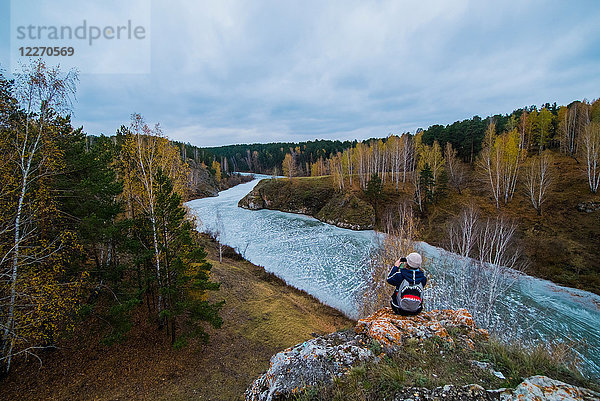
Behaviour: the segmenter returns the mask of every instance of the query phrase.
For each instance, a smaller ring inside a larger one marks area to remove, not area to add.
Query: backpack
[[[422,306],[422,299],[423,287],[422,283],[411,285],[405,278],[400,285],[398,290],[397,297],[397,303],[400,309],[410,312],[417,312]]]

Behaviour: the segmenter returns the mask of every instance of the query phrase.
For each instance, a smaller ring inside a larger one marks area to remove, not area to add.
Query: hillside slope
[[[274,275],[265,272],[263,268],[242,260],[229,251],[220,265],[215,243],[205,238],[205,245],[212,267],[211,278],[221,283],[221,289],[210,296],[216,301],[225,300],[225,305],[220,313],[224,321],[222,329],[209,329],[210,341],[207,345],[193,343],[179,351],[172,348],[166,335],[146,320],[143,310],[138,310],[134,327],[123,343],[107,346],[99,343],[107,328],[99,321],[79,326],[71,336],[62,340],[58,350],[42,354],[43,365],[33,358],[26,364],[20,365],[0,385],[0,399],[5,400],[163,400],[237,400],[243,398],[243,392],[257,375],[268,367],[270,356],[279,350],[322,334],[352,326],[353,322],[334,309],[324,305],[305,293],[288,286]]]
[[[518,222],[518,240],[529,262],[528,274],[553,281],[559,284],[586,290],[600,295],[600,194],[592,194],[587,186],[582,165],[572,158],[555,153],[553,167],[554,181],[544,206],[542,215],[538,216],[524,192],[524,188],[520,185],[511,202],[501,207],[500,212]],[[345,228],[362,229],[373,227],[382,231],[384,218],[388,211],[396,214],[398,205],[407,201],[412,203],[412,187],[408,182],[405,188],[397,192],[392,185],[385,185],[377,204],[377,215],[361,189],[356,186],[341,193],[333,188],[330,176],[318,177],[296,177],[292,179],[264,180],[253,191],[240,201],[239,206],[254,209],[266,208],[311,215],[322,221]],[[420,216],[420,239],[437,246],[448,248],[448,224],[468,204],[474,205],[483,218],[496,216],[497,212],[486,183],[473,171],[469,171],[467,183],[461,194],[452,188],[446,189],[445,193]]]

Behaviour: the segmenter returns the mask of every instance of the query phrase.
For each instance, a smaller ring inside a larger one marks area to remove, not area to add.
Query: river
[[[198,230],[203,231],[220,231],[220,241],[238,250],[246,259],[283,279],[290,285],[306,291],[324,303],[341,311],[351,318],[357,318],[359,304],[364,286],[363,279],[371,250],[376,244],[378,234],[373,231],[353,231],[326,224],[308,216],[269,210],[251,211],[237,207],[238,201],[254,188],[260,179],[269,177],[256,174],[256,179],[221,192],[218,196],[190,201],[185,203],[198,218]],[[572,344],[582,361],[583,371],[589,376],[600,377],[600,297],[592,293],[559,286],[548,281],[522,275],[517,281],[509,293],[496,308],[500,318],[511,323],[528,337],[544,341],[554,340]],[[447,252],[422,242],[421,250],[431,262],[430,273],[435,274],[435,260],[448,259]]]

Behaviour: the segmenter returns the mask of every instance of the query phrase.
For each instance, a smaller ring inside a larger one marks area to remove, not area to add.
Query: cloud
[[[148,75],[82,75],[74,121],[91,133],[111,133],[122,124],[127,124],[130,113],[141,112],[148,122],[160,122],[170,137],[203,146],[244,142],[293,141],[318,138],[355,139],[407,131],[437,123],[449,123],[474,116],[511,112],[514,108],[553,101],[565,104],[575,99],[598,97],[600,61],[600,11],[594,1],[560,2],[529,1],[486,2],[462,0],[453,2],[441,1],[382,1],[282,2],[278,1],[152,2],[152,73]]]

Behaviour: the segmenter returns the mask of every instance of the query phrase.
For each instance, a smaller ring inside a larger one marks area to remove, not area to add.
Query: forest
[[[482,147],[487,127],[493,122],[497,134],[517,129],[523,146],[527,151],[559,148],[565,153],[575,157],[578,152],[578,139],[589,121],[600,121],[600,106],[597,100],[591,103],[584,101],[575,101],[565,106],[559,106],[555,103],[544,103],[541,107],[534,105],[517,109],[509,114],[498,114],[482,118],[478,116],[446,125],[435,124],[424,130],[420,128],[416,129],[416,134],[422,133],[422,143],[431,146],[435,140],[443,147],[449,141],[461,160],[473,164]],[[322,158],[326,160],[341,151],[355,147],[359,143],[369,144],[379,138],[372,138],[364,140],[342,141],[320,140],[292,143],[243,144],[214,147],[198,147],[188,143],[177,142],[185,151],[188,158],[201,161],[210,166],[215,159],[222,164],[225,171],[249,171],[266,174],[281,173],[281,168],[286,154],[293,154],[298,176],[311,176],[311,165]],[[387,138],[381,138],[384,143]]]
[[[38,354],[54,347],[58,338],[84,319],[96,314],[105,322],[103,342],[109,343],[120,340],[132,326],[131,311],[142,304],[148,317],[168,337],[173,347],[184,346],[189,337],[207,341],[204,323],[218,328],[222,321],[219,315],[220,304],[208,302],[204,293],[219,289],[219,284],[209,281],[210,264],[206,262],[204,250],[197,243],[197,232],[183,205],[191,186],[189,165],[180,155],[180,148],[166,138],[158,125],[149,126],[139,114],[133,114],[129,125],[114,136],[91,139],[79,128],[73,128],[69,117],[78,79],[76,72],[63,72],[38,61],[25,68],[13,81],[0,75],[0,373],[6,375],[15,361],[39,358]]]
[[[270,186],[264,185],[259,189],[273,198],[268,198],[268,204],[282,204],[283,197],[301,202],[310,187],[315,200],[326,185],[333,188],[341,195],[329,195],[327,199],[339,199],[337,208],[347,208],[346,212],[331,212],[330,202],[309,206],[316,211],[315,217],[328,221],[335,221],[335,216],[361,215],[365,219],[369,217],[368,209],[374,210],[377,230],[406,236],[405,224],[409,226],[410,240],[423,240],[465,256],[482,258],[476,245],[476,238],[491,227],[503,232],[510,231],[511,249],[503,246],[504,252],[524,258],[528,273],[565,285],[600,292],[598,276],[598,221],[594,211],[600,208],[598,193],[600,181],[600,101],[573,101],[567,106],[545,105],[539,109],[533,106],[517,110],[509,115],[499,115],[456,122],[447,126],[435,125],[415,133],[357,142],[354,147],[333,154],[328,158],[320,157],[304,167],[299,160],[301,149],[291,149],[284,157],[281,172],[291,180],[285,192],[269,193]],[[351,199],[357,198],[372,204],[369,208],[363,207],[360,213],[350,211]],[[307,174],[314,180],[303,181]],[[290,210],[291,203],[282,207]]]

